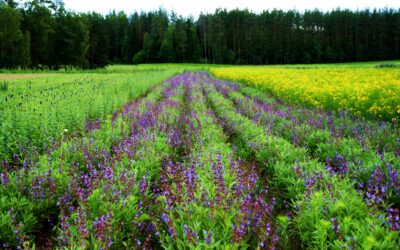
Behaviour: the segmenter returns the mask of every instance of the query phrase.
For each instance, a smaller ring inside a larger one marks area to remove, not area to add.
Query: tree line
[[[123,12],[111,12],[105,16],[95,12],[77,13],[66,10],[62,0],[41,0],[25,1],[22,5],[13,0],[0,0],[0,68],[24,68],[47,69],[72,68],[92,69],[105,66],[111,63],[148,63],[181,62],[235,64],[275,64],[298,63],[320,63],[400,59],[400,10],[391,9],[371,10],[367,9],[354,11],[337,9],[327,12],[316,10],[301,12],[294,10],[284,11],[280,10],[264,11],[258,14],[245,10],[233,10],[217,9],[213,14],[201,14],[196,21],[191,17],[184,17],[161,9],[149,12],[135,12],[129,16]]]

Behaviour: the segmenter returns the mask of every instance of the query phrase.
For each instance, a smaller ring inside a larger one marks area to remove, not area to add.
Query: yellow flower
[[[399,117],[400,111],[400,79],[396,73],[396,71],[390,70],[370,68],[337,68],[301,69],[269,67],[232,67],[228,68],[217,68],[211,69],[212,73],[217,77],[235,81],[241,81],[251,85],[260,86],[277,97],[283,99],[293,102],[301,103],[317,107],[328,107],[338,109],[345,109],[353,111],[354,113],[371,114],[384,117],[388,119]]]

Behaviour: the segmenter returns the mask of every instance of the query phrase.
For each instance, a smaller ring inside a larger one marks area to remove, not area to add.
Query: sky
[[[267,9],[281,9],[285,10],[294,9],[301,11],[308,9],[317,9],[329,11],[338,7],[345,10],[345,8],[355,10],[369,8],[383,8],[387,7],[391,8],[400,9],[400,0],[311,0],[195,0],[197,1],[189,0],[64,0],[66,9],[80,12],[95,11],[103,14],[107,14],[112,10],[120,11],[121,10],[128,14],[138,11],[151,11],[162,7],[168,11],[174,10],[178,15],[187,16],[191,15],[196,18],[201,12],[206,13],[214,13],[215,9],[220,8],[233,9],[237,8],[242,9],[246,8],[254,12],[259,13]]]

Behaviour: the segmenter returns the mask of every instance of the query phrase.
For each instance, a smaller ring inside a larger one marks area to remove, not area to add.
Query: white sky
[[[135,11],[149,11],[158,9],[160,6],[164,8],[168,11],[174,10],[179,15],[187,16],[192,15],[197,18],[200,12],[209,13],[214,13],[215,9],[219,7],[229,9],[239,8],[242,9],[247,8],[257,13],[267,9],[271,10],[275,8],[284,10],[295,9],[302,11],[306,9],[313,9],[317,8],[322,10],[329,11],[338,7],[342,9],[346,8],[355,10],[369,8],[383,8],[387,7],[396,9],[400,9],[400,0],[312,0],[64,0],[66,9],[68,9],[80,12],[95,11],[106,15],[111,10],[121,11],[122,9],[125,13],[129,14]]]

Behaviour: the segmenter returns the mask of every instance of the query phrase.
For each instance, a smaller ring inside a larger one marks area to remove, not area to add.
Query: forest
[[[356,10],[336,9],[326,12],[317,9],[301,12],[294,10],[266,10],[261,13],[236,9],[232,10],[218,9],[213,13],[202,13],[196,20],[193,16],[185,17],[173,12],[169,13],[162,8],[148,12],[117,12],[113,11],[105,15],[96,12],[78,13],[68,10],[62,0],[41,0],[25,1],[19,4],[13,0],[0,0],[0,68],[17,69],[31,68],[36,69],[91,69],[103,67],[109,64],[172,63],[254,64],[272,64],[327,63],[356,61],[391,60],[400,58],[400,9],[370,9]]]

